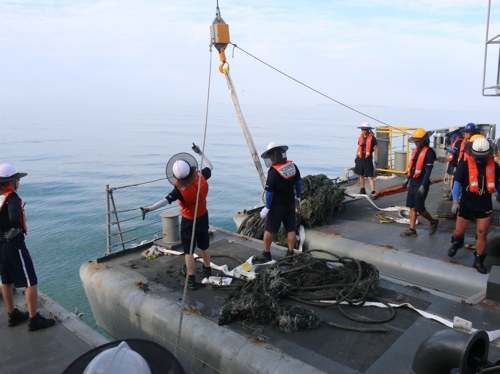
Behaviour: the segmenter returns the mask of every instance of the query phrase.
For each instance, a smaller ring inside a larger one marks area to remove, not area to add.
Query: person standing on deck
[[[488,230],[490,224],[492,211],[492,194],[500,191],[500,168],[492,156],[492,149],[488,140],[484,138],[478,138],[472,144],[471,153],[457,168],[455,176],[455,183],[453,189],[453,201],[452,214],[458,213],[455,229],[451,240],[453,244],[448,251],[448,257],[454,257],[457,251],[464,243],[464,235],[468,225],[473,218],[476,223],[476,250],[474,254],[475,259],[473,265],[479,273],[486,274],[487,270],[484,265],[485,253]],[[461,195],[459,204],[460,191]]]
[[[449,153],[447,158],[448,164],[447,173],[449,176],[449,192],[444,195],[445,199],[452,200],[452,195],[451,191],[453,187],[453,182],[455,170],[458,163],[458,159],[459,153],[463,140],[463,138],[458,126],[453,126],[452,128],[451,126],[447,135],[450,139],[452,143],[451,147],[446,147],[445,144],[441,144],[439,148],[444,149]]]
[[[439,220],[432,217],[425,207],[425,202],[430,186],[430,177],[436,157],[435,151],[430,147],[429,134],[422,128],[417,128],[409,140],[414,142],[416,146],[412,154],[408,168],[407,177],[402,187],[406,188],[409,183],[409,188],[407,196],[406,206],[410,208],[410,228],[400,233],[401,236],[412,237],[417,237],[416,225],[417,214],[419,214],[430,222],[429,231],[429,235],[433,235],[436,231],[438,226]]]
[[[206,278],[211,276],[211,259],[209,247],[209,219],[206,200],[209,188],[207,181],[211,176],[213,166],[206,156],[203,154],[202,162],[205,166],[200,174],[197,170],[197,162],[190,154],[184,153],[180,153],[171,158],[167,165],[167,177],[174,186],[174,189],[163,199],[152,205],[140,208],[142,212],[142,217],[144,220],[146,214],[165,206],[177,200],[181,210],[181,240],[185,256],[185,263],[188,270],[188,289],[197,290],[195,275],[195,262],[190,252],[191,248],[191,240],[195,219],[196,202],[198,201],[195,232],[193,247],[197,247],[201,249],[203,264],[203,269],[202,276]],[[199,147],[193,143],[192,150],[201,156],[202,153]]]
[[[358,146],[355,161],[354,173],[359,174],[360,194],[366,194],[364,177],[367,177],[369,181],[372,195],[375,195],[374,169],[374,165],[378,166],[378,157],[379,153],[377,140],[372,131],[371,130],[373,129],[368,122],[363,122],[360,128],[361,130],[361,134],[358,140]],[[375,162],[373,158],[373,153],[375,153]]]
[[[287,160],[286,152],[289,146],[278,146],[274,141],[267,146],[267,149],[261,156],[264,160],[267,167],[269,168],[266,183],[266,204],[260,213],[261,218],[265,219],[264,246],[264,250],[262,254],[253,258],[253,262],[267,262],[272,260],[271,254],[270,250],[273,238],[273,234],[277,233],[282,222],[287,234],[288,246],[287,257],[292,256],[296,241],[296,224],[295,205],[300,203],[302,187],[300,172],[297,166],[291,161]]]
[[[29,331],[34,331],[50,327],[55,323],[54,319],[44,317],[37,312],[38,293],[37,286],[37,278],[32,260],[25,243],[24,236],[27,232],[27,226],[22,201],[17,192],[20,185],[20,179],[25,177],[28,173],[19,173],[16,167],[9,163],[0,164],[0,274],[2,282],[2,294],[8,313],[8,326],[13,327],[29,318],[28,327]],[[25,295],[28,308],[28,312],[22,312],[15,307],[13,296],[13,284],[17,287],[25,287]]]

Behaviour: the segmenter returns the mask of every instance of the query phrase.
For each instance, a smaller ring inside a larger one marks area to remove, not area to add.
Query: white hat
[[[12,180],[19,179],[26,176],[28,174],[26,173],[19,173],[17,169],[13,164],[7,163],[2,163],[4,164],[0,164],[0,183],[2,182],[6,182]]]
[[[450,134],[459,130],[460,128],[457,126],[453,126],[451,127],[450,127],[448,131]]]
[[[369,130],[373,129],[369,123],[367,122],[363,122],[361,126],[357,128],[359,128],[363,130]]]
[[[272,153],[273,150],[277,148],[281,148],[282,153],[285,154],[289,147],[285,145],[278,146],[276,142],[270,142],[267,147],[266,151],[261,154],[261,157],[265,159],[266,158],[268,158],[270,153]]]
[[[84,374],[118,373],[131,374],[151,374],[151,370],[146,360],[138,353],[130,348],[126,342],[122,342],[116,347],[108,349],[100,353],[89,363],[85,369]]]
[[[184,160],[177,160],[173,165],[173,173],[176,179],[185,179],[190,173],[191,169],[188,163]]]
[[[491,149],[489,141],[485,138],[479,138],[474,141],[472,145],[472,152],[475,156],[480,157],[486,157],[490,155],[491,151]]]

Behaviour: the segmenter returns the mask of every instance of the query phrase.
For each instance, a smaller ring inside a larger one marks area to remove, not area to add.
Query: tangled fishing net
[[[302,178],[302,192],[301,203],[297,210],[297,231],[301,224],[307,227],[329,225],[332,217],[344,211],[343,198],[343,191],[324,174],[310,175]],[[264,235],[264,228],[265,220],[260,218],[260,208],[249,213],[238,229],[238,233],[247,236],[262,240]],[[282,225],[278,232],[273,237],[273,241],[278,244],[283,246],[287,246],[287,233]],[[300,244],[298,240],[294,248],[298,248]]]
[[[242,284],[231,292],[220,310],[219,319],[219,325],[227,324],[235,320],[274,326],[285,332],[293,332],[318,328],[322,322],[312,310],[300,305],[280,304],[281,299],[286,298],[306,304],[324,307],[330,305],[336,305],[340,308],[340,303],[345,302],[354,305],[361,305],[368,300],[374,300],[378,294],[379,280],[379,272],[373,265],[347,257],[332,259],[313,257],[310,252],[321,252],[330,253],[320,250],[312,250],[294,256],[294,262],[290,263],[288,258],[273,263],[257,274],[255,279]],[[337,327],[360,331],[386,331],[379,329],[360,329],[335,325]],[[377,321],[356,319],[360,322],[375,323],[383,322],[392,319],[393,315],[388,319]],[[331,304],[325,304],[323,300],[330,300]],[[352,318],[341,310],[348,318]]]

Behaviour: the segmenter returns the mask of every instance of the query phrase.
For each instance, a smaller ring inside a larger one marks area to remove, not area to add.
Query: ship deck
[[[280,332],[276,327],[252,325],[235,322],[218,327],[219,310],[230,290],[200,284],[197,291],[187,290],[181,330],[179,337],[180,310],[185,278],[180,272],[184,256],[160,256],[152,260],[140,256],[146,245],[113,254],[82,265],[80,272],[88,298],[99,326],[117,339],[134,338],[150,339],[164,346],[172,352],[178,349],[178,357],[187,371],[214,373],[282,373],[291,371],[313,373],[410,373],[415,353],[420,344],[432,334],[449,328],[437,322],[423,317],[411,309],[397,308],[394,320],[375,326],[387,329],[386,333],[353,332],[321,325],[319,329],[290,333]],[[333,218],[331,226],[313,229],[318,233],[346,239],[353,243],[369,243],[373,247],[400,253],[411,262],[411,256],[419,256],[447,266],[452,265],[472,279],[478,279],[485,288],[488,275],[482,275],[471,269],[472,251],[462,248],[452,260],[446,254],[454,224],[454,219],[442,219],[435,235],[429,237],[425,221],[418,226],[418,238],[407,238],[398,236],[408,225],[393,223],[382,223],[374,216],[378,211],[363,197],[346,203],[345,212]],[[450,321],[456,316],[472,322],[472,328],[487,331],[500,329],[499,308],[498,303],[484,298],[484,292],[472,301],[435,289],[416,286],[408,281],[403,281],[381,271],[380,300],[396,304],[407,303]],[[212,262],[218,265],[227,264],[230,269],[262,251],[262,242],[214,227],[211,243]],[[345,317],[336,307],[320,308],[308,305],[322,320],[342,325],[366,327]],[[387,310],[368,307],[364,308],[350,308],[349,312],[373,319],[380,319],[387,315]],[[428,210],[433,216],[444,192],[439,184],[433,184],[428,199]],[[379,206],[404,205],[406,193],[381,197],[374,202]],[[489,360],[495,362],[500,356],[500,343],[495,340],[489,346]],[[377,182],[377,190],[396,186],[402,182],[402,177]],[[275,259],[282,258],[286,252],[284,248],[273,245],[272,253]],[[474,224],[471,223],[465,243],[474,244]],[[347,193],[357,193],[360,185],[353,184],[347,187]],[[497,258],[488,258],[487,265],[489,269],[496,264]],[[437,167],[433,177],[437,180],[444,169]],[[201,280],[201,264],[197,263],[197,281]],[[279,302],[284,304],[296,302],[284,299]]]
[[[52,317],[56,319],[56,324],[48,329],[30,332],[27,321],[13,327],[8,327],[8,316],[4,305],[0,315],[0,362],[1,372],[6,374],[15,373],[35,373],[46,374],[61,373],[78,357],[95,347],[109,342],[110,341],[88,326],[75,315],[70,313],[39,291],[38,309],[40,313],[46,317]],[[14,295],[15,305],[21,310],[27,310],[23,289],[17,289]]]

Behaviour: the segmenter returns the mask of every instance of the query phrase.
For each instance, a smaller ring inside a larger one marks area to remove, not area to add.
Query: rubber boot
[[[456,255],[458,249],[462,247],[464,243],[463,239],[459,241],[456,241],[454,237],[452,236],[451,240],[452,244],[448,251],[448,256],[451,257],[455,256],[455,253]]]
[[[365,188],[361,188],[359,194],[366,194],[366,192]]]
[[[477,271],[481,273],[482,274],[486,274],[487,272],[487,270],[483,263],[485,258],[488,256],[485,254],[480,255],[476,252],[474,252],[474,255],[475,259],[473,265],[473,267],[477,269]]]

